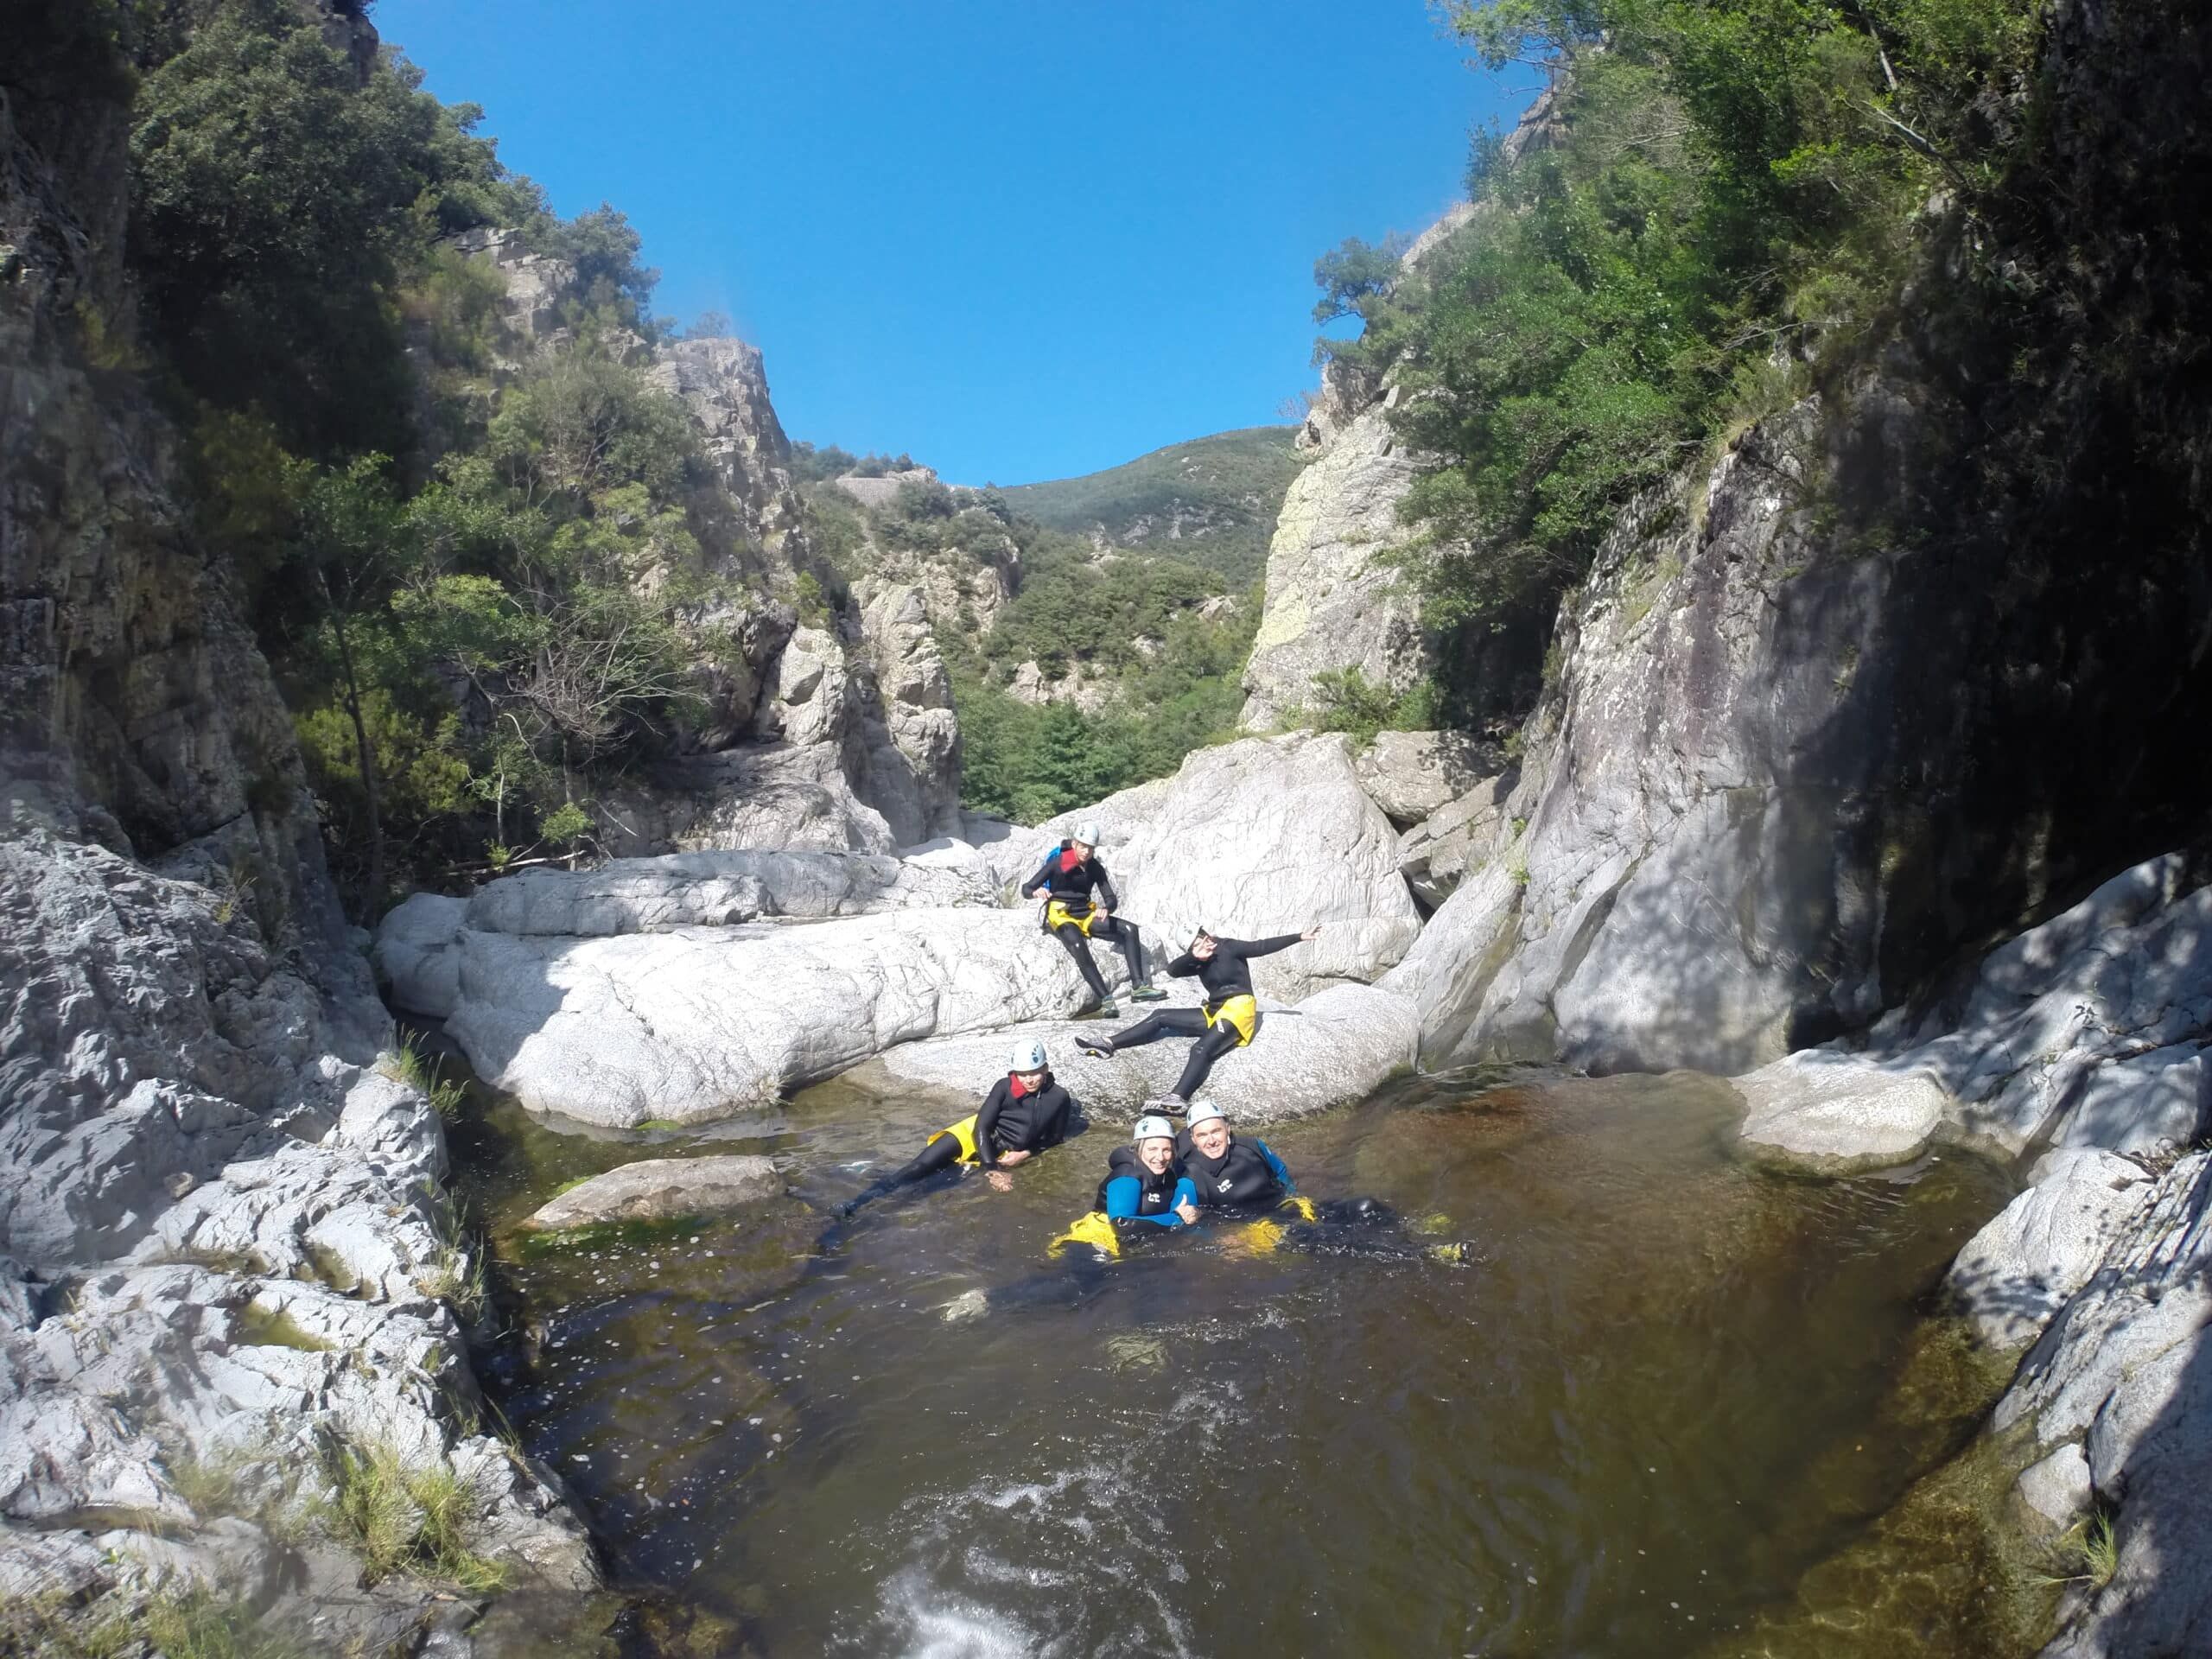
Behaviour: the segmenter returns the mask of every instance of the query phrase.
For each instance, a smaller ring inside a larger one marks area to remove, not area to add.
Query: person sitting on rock
[[[931,1135],[921,1153],[899,1170],[876,1181],[841,1207],[840,1214],[847,1218],[874,1199],[957,1165],[974,1164],[985,1169],[989,1185],[999,1192],[1012,1190],[1010,1170],[1066,1139],[1073,1128],[1077,1109],[1070,1095],[1051,1075],[1043,1043],[1025,1039],[1014,1045],[1008,1075],[996,1081],[976,1114]]]
[[[1187,1128],[1177,1143],[1177,1167],[1192,1189],[1198,1208],[1221,1212],[1251,1224],[1234,1236],[1242,1251],[1266,1253],[1286,1245],[1319,1252],[1459,1263],[1469,1259],[1465,1243],[1426,1243],[1411,1235],[1389,1205],[1367,1198],[1318,1201],[1300,1192],[1285,1163],[1263,1141],[1234,1135],[1221,1108],[1201,1103],[1192,1109]]]
[[[1095,822],[1078,823],[1073,834],[1046,855],[1036,875],[1019,888],[1025,899],[1043,890],[1047,897],[1043,917],[1043,929],[1058,938],[1074,960],[1102,1014],[1110,1018],[1119,1011],[1090,953],[1088,941],[1093,938],[1112,940],[1119,944],[1130,976],[1132,1001],[1157,1001],[1166,995],[1153,987],[1146,970],[1140,931],[1135,924],[1114,915],[1119,899],[1097,852],[1100,830]]]
[[[1201,928],[1186,952],[1166,967],[1172,977],[1198,976],[1206,996],[1201,1008],[1160,1009],[1124,1031],[1103,1039],[1080,1038],[1077,1046],[1088,1053],[1104,1056],[1170,1036],[1196,1037],[1169,1103],[1177,1113],[1193,1097],[1217,1058],[1231,1048],[1249,1045],[1258,1029],[1259,1015],[1248,961],[1316,938],[1319,927],[1308,927],[1303,933],[1254,940],[1219,938]]]
[[[1147,1230],[1170,1230],[1197,1223],[1195,1187],[1176,1167],[1177,1136],[1171,1121],[1154,1109],[1158,1103],[1147,1102],[1132,1132],[1132,1144],[1115,1147],[1109,1156],[1108,1173],[1096,1193],[1094,1209],[1052,1242],[1049,1253],[1057,1257],[1071,1244],[1088,1245],[1108,1259],[1120,1256],[1124,1235],[1141,1236]]]

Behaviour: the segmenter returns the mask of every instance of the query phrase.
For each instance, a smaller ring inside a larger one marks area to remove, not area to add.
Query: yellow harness
[[[961,1162],[980,1162],[976,1134],[979,1113],[931,1135],[925,1145],[930,1145],[948,1135],[954,1137],[959,1144]]]
[[[1049,1247],[1049,1255],[1058,1259],[1071,1244],[1088,1245],[1109,1259],[1118,1259],[1121,1253],[1121,1240],[1112,1221],[1103,1211],[1094,1211],[1076,1220],[1066,1231],[1052,1240]]]
[[[1056,931],[1060,925],[1071,924],[1077,927],[1086,938],[1090,937],[1092,925],[1096,918],[1096,906],[1088,906],[1080,915],[1073,912],[1067,904],[1058,899],[1048,899],[1045,918],[1046,931]]]
[[[1217,1007],[1210,1004],[1201,1010],[1209,1030],[1219,1022],[1225,1021],[1239,1033],[1239,1046],[1249,1046],[1255,1034],[1258,1015],[1255,998],[1250,995],[1241,995],[1229,997]]]

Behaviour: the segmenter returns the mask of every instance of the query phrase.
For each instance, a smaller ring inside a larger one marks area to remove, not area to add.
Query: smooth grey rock
[[[2068,1443],[2028,1467],[2018,1476],[2015,1488],[2024,1507],[2056,1529],[2064,1530],[2087,1513],[2094,1496],[2087,1459],[2080,1445]]]
[[[1230,937],[1265,938],[1319,925],[1319,938],[1253,963],[1255,985],[1268,995],[1292,1001],[1332,982],[1373,980],[1406,953],[1420,931],[1418,913],[1397,868],[1396,834],[1357,785],[1344,738],[1302,733],[1198,749],[1173,774],[1062,816],[987,849],[994,869],[1023,881],[1034,874],[1047,849],[1086,817],[1098,819],[1106,837],[1102,854],[1122,898],[1122,912],[1142,925],[1160,959],[1179,954],[1200,925]]]
[[[560,1194],[538,1209],[522,1224],[537,1230],[560,1230],[611,1221],[658,1220],[683,1215],[715,1213],[778,1196],[784,1191],[784,1181],[772,1159],[750,1155],[722,1155],[697,1158],[639,1160],[597,1175]]]
[[[1355,777],[1362,788],[1402,831],[1431,817],[1498,771],[1471,741],[1456,733],[1384,730],[1354,757]]]
[[[698,929],[582,940],[465,932],[461,1001],[447,1026],[480,1076],[537,1109],[599,1124],[628,1128],[651,1119],[696,1122],[767,1107],[786,1090],[828,1077],[895,1043],[1077,1011],[1089,996],[1070,958],[1027,911],[966,909],[906,911],[752,932]],[[1112,952],[1101,955],[1110,981],[1119,965]]]
[[[449,1013],[457,999],[460,958],[458,936],[467,906],[467,899],[430,893],[416,893],[389,911],[377,929],[372,957],[394,1007],[404,1012],[440,1018]]]
[[[1414,1009],[1406,1000],[1364,985],[1326,988],[1293,1007],[1263,998],[1261,1027],[1253,1043],[1218,1059],[1198,1097],[1218,1104],[1237,1122],[1260,1123],[1307,1115],[1363,1098],[1392,1075],[1413,1067],[1417,1029]],[[1077,1038],[1101,1031],[1100,1021],[1031,1021],[991,1035],[937,1039],[891,1049],[854,1080],[887,1089],[919,1083],[978,1095],[1004,1070],[1006,1044],[1014,1038],[1033,1036],[1045,1042],[1054,1074],[1093,1117],[1118,1130],[1142,1103],[1173,1087],[1190,1048],[1189,1040],[1168,1039],[1101,1059],[1083,1054]],[[1192,1006],[1196,996],[1180,989],[1166,1006]]]
[[[1739,1145],[1753,1159],[1824,1175],[1843,1175],[1909,1163],[1927,1150],[1942,1122],[1946,1097],[1941,1087],[1923,1073],[1869,1065],[1851,1056],[1806,1050],[1731,1081],[1749,1108],[1739,1134]]]
[[[2151,1196],[2153,1182],[2139,1166],[2113,1154],[2090,1148],[2054,1152],[2038,1163],[2029,1188],[2020,1193],[1959,1252],[1947,1279],[1950,1291],[1973,1319],[1984,1341],[1999,1349],[2019,1348],[2036,1338],[2066,1300],[2088,1281],[2111,1243]]]
[[[1471,869],[1478,869],[1503,855],[1513,838],[1506,803],[1510,794],[1511,774],[1503,774],[1480,781],[1402,833],[1399,843],[1399,868],[1419,901],[1433,909],[1444,904]]]
[[[876,855],[791,851],[736,850],[618,860],[588,871],[534,869],[489,883],[467,902],[462,925],[491,932],[593,937],[704,926],[727,926],[764,918],[818,918],[895,909],[995,904],[996,893],[981,860],[960,858],[948,843],[912,861]]]

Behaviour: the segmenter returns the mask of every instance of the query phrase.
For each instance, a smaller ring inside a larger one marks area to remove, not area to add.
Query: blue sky
[[[1274,421],[1284,400],[1310,385],[1313,259],[1346,236],[1420,230],[1459,194],[1471,129],[1493,117],[1509,124],[1534,89],[1470,70],[1419,0],[380,0],[371,16],[443,99],[480,103],[506,163],[537,178],[564,215],[609,201],[629,215],[662,277],[656,309],[683,321],[716,309],[764,351],[776,408],[792,437],[915,455],[957,482],[1014,484],[1088,472],[1193,435]]]

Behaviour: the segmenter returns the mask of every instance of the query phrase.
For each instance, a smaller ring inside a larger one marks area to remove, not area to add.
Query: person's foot
[[[1432,1260],[1448,1265],[1464,1265],[1470,1260],[1470,1247],[1465,1241],[1455,1241],[1448,1243],[1427,1246],[1427,1254]]]
[[[1077,1040],[1077,1045],[1080,1052],[1090,1057],[1101,1058],[1110,1058],[1115,1051],[1108,1041],[1080,1036]]]
[[[1102,1000],[1095,1011],[1097,1017],[1103,1019],[1118,1017],[1118,1005],[1113,998],[1108,997]]]
[[[1137,1001],[1151,1001],[1165,1000],[1167,993],[1147,982],[1135,987],[1130,992],[1131,1000]]]
[[[1179,1093],[1170,1091],[1159,1098],[1158,1103],[1166,1109],[1169,1116],[1187,1116],[1188,1102]]]

